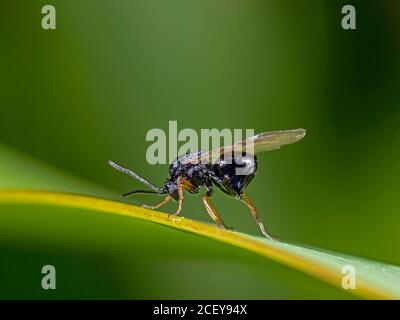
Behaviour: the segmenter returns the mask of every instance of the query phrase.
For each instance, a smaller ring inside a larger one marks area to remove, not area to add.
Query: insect
[[[249,209],[264,236],[269,239],[274,239],[267,231],[259,215],[253,202],[245,190],[257,173],[258,163],[255,153],[277,149],[284,145],[295,143],[303,138],[306,133],[306,129],[294,129],[268,132],[264,132],[244,140],[237,142],[232,145],[219,148],[207,152],[197,151],[179,156],[171,165],[169,169],[169,175],[163,187],[157,187],[134,172],[119,165],[110,160],[108,164],[117,170],[129,175],[137,180],[151,190],[134,190],[121,195],[125,197],[142,193],[162,195],[166,195],[163,201],[154,206],[141,205],[150,209],[158,209],[172,200],[178,201],[177,211],[171,215],[180,215],[184,198],[183,191],[193,194],[200,193],[200,187],[205,187],[206,191],[202,198],[203,203],[210,217],[219,227],[229,229],[223,221],[210,200],[216,186],[226,194],[243,202]],[[208,161],[215,158],[217,161]],[[244,171],[238,174],[239,169]]]

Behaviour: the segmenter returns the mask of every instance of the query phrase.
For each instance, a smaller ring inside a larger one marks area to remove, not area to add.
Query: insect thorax
[[[208,164],[200,164],[202,163],[196,164],[189,163],[185,160],[200,155],[202,151],[197,151],[192,153],[188,153],[177,158],[171,165],[169,171],[170,176],[168,180],[172,181],[176,181],[179,177],[183,177],[194,185],[199,186],[204,185],[206,181],[209,177],[209,171],[212,166]]]

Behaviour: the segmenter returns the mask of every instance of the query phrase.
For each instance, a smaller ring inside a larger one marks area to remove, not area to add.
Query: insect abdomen
[[[248,156],[239,158],[237,162],[234,158],[226,158],[219,163],[214,165],[213,170],[218,181],[216,181],[218,186],[225,192],[231,195],[236,197],[240,197],[245,189],[251,181],[255,176],[257,169],[257,160],[255,156],[247,157]]]

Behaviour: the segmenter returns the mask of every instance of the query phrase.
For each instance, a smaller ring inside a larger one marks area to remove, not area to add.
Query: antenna
[[[167,193],[163,190],[162,191],[164,192],[158,192],[146,190],[134,190],[129,192],[128,192],[121,195],[123,197],[128,197],[135,194],[157,194],[159,195]]]
[[[144,192],[140,190],[137,191],[139,192],[133,191],[128,193],[128,195],[136,193],[151,193],[164,194],[165,190],[161,188],[159,188],[155,186],[145,179],[139,176],[139,175],[132,171],[121,166],[110,160],[109,159],[108,163],[111,167],[132,177],[146,186],[153,190],[155,192]]]

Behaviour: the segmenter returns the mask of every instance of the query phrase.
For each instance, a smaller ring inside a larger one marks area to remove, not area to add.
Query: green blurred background
[[[112,159],[135,170],[160,186],[166,177],[168,165],[151,166],[146,162],[145,153],[150,143],[145,141],[147,131],[153,128],[168,129],[168,120],[178,120],[178,129],[192,128],[199,132],[201,128],[254,128],[256,132],[303,127],[309,132],[302,142],[278,151],[260,154],[258,175],[248,189],[271,232],[285,240],[358,255],[400,265],[400,204],[399,200],[400,158],[399,140],[400,100],[400,3],[396,1],[228,1],[139,0],[131,1],[25,1],[0,2],[0,187],[25,187],[82,193],[117,199],[119,194],[139,186],[136,182],[110,169],[105,162]],[[238,249],[141,221],[98,214],[97,219],[85,211],[55,208],[1,205],[0,298],[348,298],[347,294],[274,263]],[[227,224],[240,231],[255,234],[259,232],[246,208],[238,202],[216,191],[214,202]],[[46,292],[39,288],[41,266],[51,262],[58,266],[59,290]],[[209,221],[199,196],[186,197],[184,213],[187,218]],[[57,30],[46,31],[41,28],[41,7],[46,4],[53,4],[57,11]],[[357,13],[357,30],[341,29],[341,7],[353,3]],[[134,204],[157,202],[158,198],[139,196],[127,200]],[[117,240],[111,236],[112,228],[122,235]]]

